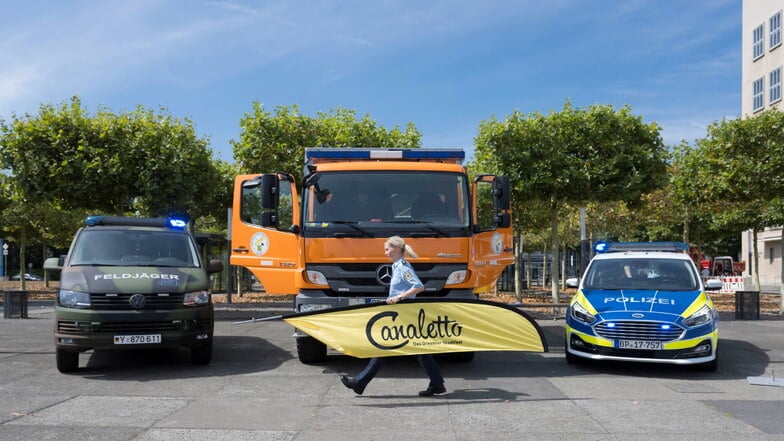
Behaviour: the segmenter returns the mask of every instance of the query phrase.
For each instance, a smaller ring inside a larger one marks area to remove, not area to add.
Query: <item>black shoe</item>
[[[356,394],[361,395],[364,391],[364,387],[359,387],[355,379],[344,376],[341,376],[340,379],[344,386],[348,388],[353,390]]]
[[[428,397],[426,396],[431,396],[439,394],[442,394],[446,392],[446,389],[443,385],[444,384],[434,387],[430,386],[425,390],[419,392],[419,396]]]

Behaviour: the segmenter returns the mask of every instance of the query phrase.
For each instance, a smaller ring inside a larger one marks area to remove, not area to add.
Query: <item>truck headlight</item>
[[[58,302],[60,306],[71,308],[87,308],[91,306],[91,301],[89,293],[67,290],[60,290],[58,296]]]
[[[450,274],[446,280],[445,285],[456,284],[462,283],[466,280],[467,270],[458,270],[460,271],[455,271]]]
[[[571,307],[571,314],[573,318],[579,321],[583,322],[587,324],[591,324],[596,321],[596,317],[592,314],[587,311],[584,307],[577,303],[574,303]]]
[[[306,274],[307,281],[312,284],[319,285],[328,285],[327,280],[323,273],[318,271],[308,270]]]
[[[709,305],[705,305],[693,314],[683,320],[684,325],[692,327],[704,324],[710,322],[712,318],[712,314],[711,309],[707,306]]]
[[[203,290],[205,291],[198,291],[185,293],[183,300],[183,306],[190,306],[205,305],[210,303],[210,295],[209,291]]]

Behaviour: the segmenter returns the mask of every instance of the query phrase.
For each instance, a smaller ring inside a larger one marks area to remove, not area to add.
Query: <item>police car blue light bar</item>
[[[184,230],[187,226],[187,221],[175,218],[143,218],[115,216],[91,215],[86,218],[85,223],[88,226],[113,226],[111,225],[124,226],[157,227]]]
[[[595,245],[594,250],[598,253],[634,251],[659,251],[682,252],[687,252],[689,248],[687,244],[683,242],[600,242]]]
[[[372,148],[368,149],[364,148],[305,148],[306,162],[315,159],[346,160],[355,159],[379,159],[424,160],[439,160],[458,161],[462,162],[465,158],[465,152],[458,149],[378,149]]]

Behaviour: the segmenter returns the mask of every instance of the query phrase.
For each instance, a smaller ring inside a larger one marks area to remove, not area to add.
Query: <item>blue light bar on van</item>
[[[380,160],[428,160],[447,161],[459,163],[465,159],[465,151],[458,149],[387,149],[365,148],[305,148],[306,163],[317,159],[328,160],[369,160],[373,159]]]
[[[659,251],[682,252],[687,252],[689,248],[687,244],[683,242],[600,242],[595,245],[594,249],[597,253],[610,252],[639,251]]]
[[[145,218],[127,217],[113,216],[94,215],[86,217],[85,224],[88,226],[129,226],[152,227],[156,227],[183,230],[187,227],[187,221],[181,219],[171,218]]]

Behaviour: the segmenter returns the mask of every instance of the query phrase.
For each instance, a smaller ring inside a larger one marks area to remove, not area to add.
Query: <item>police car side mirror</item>
[[[705,289],[708,290],[718,290],[722,289],[723,285],[723,282],[719,279],[710,279],[705,282]]]

